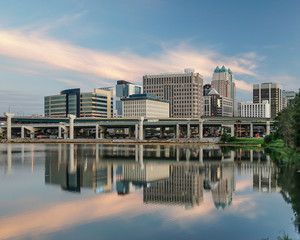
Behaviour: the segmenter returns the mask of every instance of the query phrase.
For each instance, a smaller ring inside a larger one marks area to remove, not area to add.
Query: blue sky
[[[96,87],[115,86],[116,81],[120,79],[141,83],[142,75],[166,72],[181,72],[184,68],[191,67],[204,76],[205,82],[210,82],[215,67],[224,65],[232,70],[236,80],[238,101],[252,100],[252,83],[277,82],[282,84],[284,89],[297,91],[300,87],[300,56],[300,16],[298,12],[300,8],[300,0],[286,1],[269,0],[261,1],[225,1],[133,0],[98,1],[64,0],[41,1],[37,0],[18,1],[12,0],[2,2],[0,8],[0,115],[9,109],[17,115],[43,113],[43,96],[57,94],[63,89],[79,87],[84,91],[91,91]]]

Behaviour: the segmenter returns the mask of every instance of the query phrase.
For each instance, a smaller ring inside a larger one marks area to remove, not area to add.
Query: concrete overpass
[[[199,119],[191,118],[163,118],[159,119],[147,118],[77,118],[73,115],[70,115],[66,118],[29,117],[17,117],[7,113],[5,117],[0,117],[0,134],[6,133],[7,139],[11,139],[15,134],[19,138],[27,138],[25,137],[35,138],[39,131],[54,130],[57,138],[67,138],[72,139],[76,138],[77,132],[82,129],[87,129],[95,134],[95,139],[104,139],[107,135],[108,129],[126,129],[128,137],[137,139],[144,140],[146,135],[146,129],[159,129],[161,138],[164,135],[166,128],[173,129],[176,138],[185,137],[196,137],[200,139],[204,137],[204,133],[209,128],[218,129],[219,133],[230,132],[231,136],[245,136],[254,137],[254,127],[260,127],[265,135],[270,135],[271,127],[273,120],[268,118],[251,118],[229,117],[203,117]]]

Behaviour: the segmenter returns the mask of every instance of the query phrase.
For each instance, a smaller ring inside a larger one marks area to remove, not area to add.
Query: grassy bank
[[[298,153],[293,149],[285,146],[283,141],[281,140],[283,139],[275,139],[277,140],[272,140],[271,142],[267,144],[265,143],[263,146],[265,150],[265,152],[271,156],[272,160],[277,162],[279,164],[295,164],[300,165],[300,153]]]
[[[262,138],[240,138],[232,137],[226,133],[225,133],[223,134],[222,134],[220,143],[223,145],[229,145],[233,146],[237,145],[242,146],[246,145],[249,146],[260,146],[264,143],[264,139]]]

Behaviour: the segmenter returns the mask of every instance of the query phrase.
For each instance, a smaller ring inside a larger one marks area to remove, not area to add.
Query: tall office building
[[[48,96],[44,97],[44,113],[46,117],[65,117],[69,114],[73,114],[77,117],[106,117],[111,118],[113,111],[113,100],[112,93],[111,89],[106,88],[104,89],[99,89],[95,88],[93,92],[81,93],[79,88],[74,89],[70,89],[61,91],[60,95],[56,95]]]
[[[233,108],[233,101],[231,98],[220,96],[220,95],[215,89],[211,89],[207,96],[204,96],[204,115],[207,116],[225,116],[230,117],[232,116]]]
[[[176,73],[152,75],[147,75],[143,76],[143,81],[144,93],[156,95],[155,96],[160,99],[167,100],[170,102],[170,106],[169,110],[170,112],[169,116],[175,118],[200,118],[203,114],[203,77],[198,73],[194,73],[194,69],[185,69],[184,73]]]
[[[119,80],[118,82],[117,80],[116,91],[116,103],[117,117],[121,117],[123,113],[122,107],[122,103],[121,99],[126,98],[127,98],[131,95],[137,94],[141,94],[143,93],[143,89],[142,86],[136,85],[129,82],[123,80]]]
[[[271,118],[275,118],[282,109],[282,87],[280,84],[268,83],[263,83],[261,84],[254,84],[253,87],[253,103],[262,103],[265,99],[266,101],[267,99],[270,104],[271,108]]]
[[[203,96],[207,96],[211,90],[211,84],[205,84],[203,87]]]
[[[234,80],[234,76],[230,69],[226,69],[223,65],[221,69],[217,66],[215,70],[214,71],[212,80],[211,84],[211,88],[214,88],[220,95],[224,97],[231,98],[233,101],[233,115],[236,116],[236,88]]]

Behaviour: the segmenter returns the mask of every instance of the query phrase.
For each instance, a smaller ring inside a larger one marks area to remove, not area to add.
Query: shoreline
[[[68,139],[23,139],[1,140],[0,144],[104,144],[125,145],[192,145],[190,144],[197,145],[219,145],[217,139],[206,139],[202,140],[193,138],[189,139],[185,139],[180,139],[158,140],[147,140],[115,139],[76,139],[72,140]]]
[[[8,140],[4,139],[0,140],[0,144],[96,144],[117,145],[217,145],[221,147],[262,147],[262,144],[248,143],[224,143],[220,142],[218,138],[208,138],[200,139],[192,138],[186,139],[188,138],[182,138],[180,139],[156,140],[147,140],[125,139],[76,139],[72,140],[68,139],[14,139]]]

